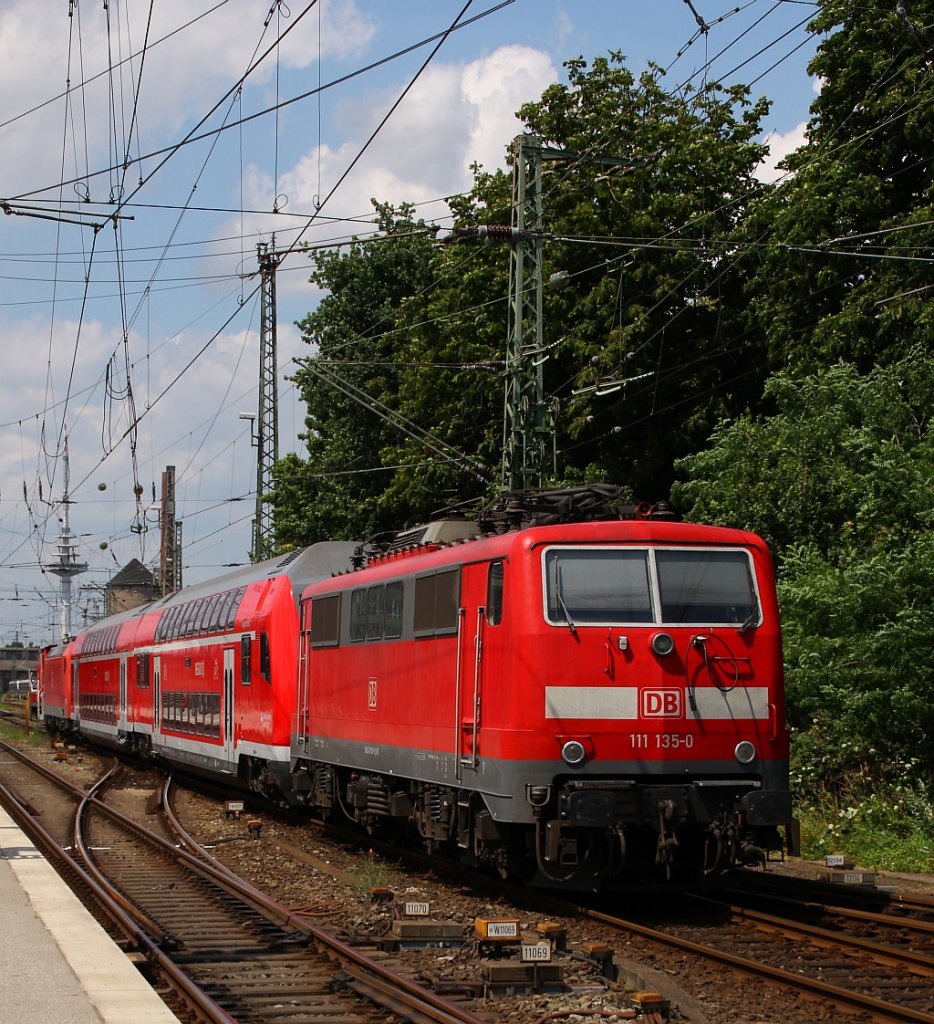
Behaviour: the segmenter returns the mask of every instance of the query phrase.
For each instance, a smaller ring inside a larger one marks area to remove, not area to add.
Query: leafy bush
[[[821,858],[830,853],[843,853],[863,867],[882,870],[934,873],[934,811],[931,791],[919,770],[919,758],[884,760],[876,748],[839,738],[836,729],[826,729],[823,723],[815,720],[809,729],[793,736],[791,782],[796,798],[796,811],[801,824],[802,852],[806,858]]]

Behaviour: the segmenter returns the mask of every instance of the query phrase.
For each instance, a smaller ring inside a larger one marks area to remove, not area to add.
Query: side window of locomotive
[[[384,637],[389,638],[397,638],[402,635],[403,595],[403,582],[388,583],[385,588],[384,609]]]
[[[416,636],[422,636],[455,632],[458,624],[460,571],[455,568],[416,578],[414,597],[414,631]]]
[[[339,642],[341,594],[330,595],[330,596],[313,598],[311,602],[311,634],[310,638],[312,646],[336,646]]]
[[[384,587],[380,585],[368,589],[366,595],[366,640],[380,640],[383,635],[383,621]]]
[[[495,561],[490,564],[488,572],[487,601],[486,617],[489,625],[499,625],[502,619],[503,601],[504,565],[503,561]]]
[[[252,638],[250,634],[245,634],[241,636],[241,681],[243,685],[250,685],[252,680],[251,677],[251,662]]]
[[[362,589],[351,592],[350,631],[350,641],[362,641],[366,638],[367,616],[367,591]]]
[[[653,615],[646,551],[618,548],[576,549],[551,549],[545,552],[544,565],[547,622],[555,625],[614,624],[653,622]]]
[[[758,624],[760,614],[748,553],[741,550],[657,550],[655,554],[662,619],[666,623],[695,623]]]

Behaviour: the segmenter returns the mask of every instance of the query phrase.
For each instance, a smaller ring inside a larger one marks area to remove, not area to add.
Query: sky
[[[500,169],[510,141],[521,129],[514,112],[564,75],[563,61],[621,51],[633,72],[657,64],[669,89],[710,80],[751,83],[753,95],[774,101],[763,132],[772,151],[759,176],[774,179],[773,163],[800,143],[817,84],[805,70],[817,43],[804,29],[817,4],[795,0],[473,0],[370,0],[176,0],[38,4],[32,0],[0,0],[0,204],[0,383],[0,642],[47,643],[59,637],[59,580],[42,568],[53,561],[63,508],[67,438],[70,526],[88,570],[74,581],[73,627],[94,620],[107,580],[134,557],[153,568],[158,560],[161,477],[167,465],[176,467],[176,517],[182,521],[184,584],[204,581],[248,560],[255,503],[255,456],[247,414],[257,414],[260,314],[257,246],[333,245],[372,231],[372,199],[417,203],[419,215],[446,227],[444,198],[470,189],[472,163]],[[288,377],[294,359],[310,352],[295,325],[322,297],[309,282],[310,258],[297,252],[284,258],[276,278],[280,454],[301,448],[304,407]]]

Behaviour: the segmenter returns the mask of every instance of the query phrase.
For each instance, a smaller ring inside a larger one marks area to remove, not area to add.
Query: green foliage
[[[660,72],[652,66],[636,79],[617,52],[588,65],[581,58],[567,63],[569,83],[552,85],[537,103],[525,104],[520,112],[529,132],[576,155],[574,161],[556,164],[548,177],[544,228],[557,237],[546,248],[547,272],[561,269],[570,273],[569,287],[548,296],[546,344],[554,345],[546,371],[546,390],[559,393],[563,403],[558,441],[565,473],[629,484],[636,494],[651,498],[667,496],[674,459],[701,446],[720,417],[744,410],[761,392],[763,360],[758,338],[745,333],[745,299],[742,293],[743,261],[731,254],[730,241],[758,187],[752,175],[764,149],[755,139],[768,102],[752,103],[743,87],[724,89],[712,82],[698,92],[670,93],[663,88]]]
[[[934,407],[934,364],[927,349],[918,346],[900,361],[862,376],[853,365],[839,364],[800,380],[783,371],[772,377],[764,390],[773,415],[745,415],[717,426],[710,448],[684,459],[678,467],[689,479],[675,486],[672,495],[688,518],[754,529],[768,541],[781,561],[792,546],[813,545],[823,553],[844,544],[866,553],[878,545],[898,545],[934,523],[934,500],[931,489],[934,455],[929,429],[930,410]]]
[[[743,216],[743,198],[754,191],[752,172],[764,150],[755,140],[767,103],[751,104],[744,89],[708,85],[698,93],[666,93],[654,68],[636,79],[614,53],[588,66],[581,58],[568,63],[569,84],[554,86],[520,111],[528,131],[571,154],[547,168],[543,226],[552,238],[544,248],[544,272],[569,271],[571,287],[548,294],[544,315],[546,392],[564,400],[556,441],[562,481],[605,479],[627,484],[639,496],[666,497],[675,456],[689,453],[705,440],[719,417],[742,409],[759,394],[761,358],[753,339],[736,339],[744,318],[741,283],[733,261],[724,261],[721,241]],[[446,506],[495,491],[502,459],[503,371],[508,333],[509,249],[471,244],[438,246],[409,206],[376,205],[383,241],[317,255],[312,281],[327,292],[318,307],[299,324],[313,354],[294,376],[307,403],[307,459],[288,457],[277,468],[274,502],[278,542],[289,546],[324,536],[363,536],[413,523]],[[456,227],[510,223],[512,213],[511,177],[476,169],[472,193],[450,200]],[[399,414],[415,431],[379,418],[376,407]],[[342,383],[358,390],[364,404],[350,397]]]
[[[821,738],[841,750],[845,741],[876,749],[885,762],[917,758],[919,777],[934,782],[934,681],[929,670],[934,631],[930,596],[934,591],[934,443],[928,425],[934,404],[934,360],[919,348],[898,363],[861,376],[852,366],[840,365],[800,381],[778,374],[766,390],[776,409],[771,417],[743,417],[720,428],[712,448],[681,463],[692,479],[676,491],[689,518],[730,523],[760,532],[770,540],[779,566],[779,597],[783,616],[789,717],[805,742],[810,722],[821,722]]]
[[[930,112],[934,97],[930,42],[925,36],[934,20],[932,0],[915,0],[899,10],[887,0],[871,0],[862,4],[825,0],[811,29],[824,35],[809,71],[821,80],[822,88],[813,105],[806,144],[785,161],[793,175],[754,204],[745,225],[745,238],[759,249],[761,264],[747,286],[751,309],[769,340],[772,365],[806,374],[841,358],[865,371],[879,363],[900,359],[912,341],[930,344],[934,332],[929,273],[921,257],[929,255],[934,241],[934,211],[931,174],[934,158],[934,132]]]
[[[836,729],[825,730],[826,716],[814,721],[809,729],[794,738],[790,781],[796,797],[796,812],[801,823],[802,851],[806,858],[820,858],[830,853],[844,853],[865,868],[934,873],[934,810],[930,783],[920,777],[918,758],[888,760],[878,749],[836,736]]]

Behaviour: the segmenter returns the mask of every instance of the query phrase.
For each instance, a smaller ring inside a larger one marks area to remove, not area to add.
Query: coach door
[[[126,731],[127,719],[127,655],[120,655],[119,694],[118,723],[118,730]]]
[[[478,767],[481,750],[480,735],[482,715],[483,664],[488,564],[464,565],[461,571],[461,593],[459,613],[458,666],[458,729],[457,774],[460,779],[464,770],[475,771]]]
[[[77,721],[79,717],[79,699],[80,695],[79,686],[79,664],[76,659],[72,659],[71,666],[71,705],[70,718]]]
[[[161,708],[161,656],[156,654],[153,658],[153,685],[152,689],[153,697],[153,733],[157,734],[160,728]]]
[[[223,745],[226,761],[232,761],[234,756],[234,685],[235,647],[224,647],[223,704]]]

